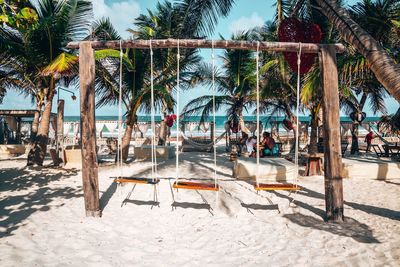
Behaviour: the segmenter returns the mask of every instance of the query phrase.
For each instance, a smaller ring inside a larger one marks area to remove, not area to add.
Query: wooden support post
[[[60,99],[59,101],[58,99],[57,116],[57,141],[56,139],[57,145],[57,152],[59,163],[63,164],[64,165],[65,164],[64,153],[64,100]]]
[[[341,174],[342,162],[341,152],[340,133],[339,99],[338,86],[338,78],[336,56],[335,48],[329,44],[321,48],[320,57],[321,70],[322,74],[323,96],[323,110],[324,152],[325,191],[326,211],[326,220],[334,222],[343,222],[344,218],[343,201],[343,187]]]
[[[16,118],[17,123],[16,136],[16,143],[18,144],[22,144],[21,131],[21,118],[19,117]]]
[[[96,217],[100,217],[101,213],[99,205],[98,165],[97,161],[96,142],[95,111],[95,91],[94,87],[95,75],[95,66],[94,51],[91,46],[91,42],[80,42],[79,59],[80,91],[81,130],[82,158],[82,175],[83,185],[86,216]]]
[[[214,126],[215,128],[214,122],[211,122],[210,125],[210,131],[211,129],[210,136],[210,140],[214,140]]]

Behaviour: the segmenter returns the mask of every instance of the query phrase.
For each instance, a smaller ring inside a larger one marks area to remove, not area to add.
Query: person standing
[[[372,141],[375,138],[373,132],[371,131],[366,135],[365,140],[365,141],[367,144],[366,152],[370,152],[370,149]]]

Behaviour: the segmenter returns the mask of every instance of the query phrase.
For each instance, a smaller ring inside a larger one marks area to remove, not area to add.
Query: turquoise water
[[[280,116],[260,116],[260,121],[265,125],[270,126],[269,122],[274,121],[281,121],[286,117]],[[227,120],[227,116],[216,116],[216,124],[217,128],[223,128],[225,123]],[[119,117],[115,116],[97,116],[96,119],[98,121],[117,121]],[[65,116],[64,121],[67,122],[78,122],[81,118],[78,116]],[[200,116],[191,116],[184,119],[184,121],[189,122],[197,122],[200,120]],[[144,122],[150,122],[152,117],[148,116],[139,116],[139,121]],[[380,117],[367,117],[364,122],[374,122],[379,121]],[[299,118],[301,122],[310,122],[310,116],[302,116]],[[245,116],[244,119],[246,121],[256,121],[256,116]],[[341,117],[341,122],[351,122],[351,119],[348,117]],[[156,122],[161,120],[161,116],[156,116],[155,118]],[[208,120],[210,123],[212,120],[212,116]]]

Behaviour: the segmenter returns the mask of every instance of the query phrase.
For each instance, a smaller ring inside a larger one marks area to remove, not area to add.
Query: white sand
[[[346,222],[342,224],[331,224],[323,222],[324,206],[324,186],[322,177],[311,177],[300,180],[304,190],[295,195],[297,208],[288,207],[292,196],[282,191],[273,193],[261,192],[258,196],[248,183],[235,181],[231,177],[232,163],[228,162],[226,156],[220,156],[218,161],[221,190],[216,203],[216,193],[208,191],[199,192],[186,190],[170,191],[171,180],[162,180],[159,186],[158,203],[153,203],[153,187],[148,185],[137,185],[126,200],[132,186],[118,187],[107,177],[118,175],[119,171],[109,166],[100,167],[101,204],[104,208],[102,218],[85,218],[80,172],[47,169],[37,170],[24,168],[25,161],[0,161],[0,266],[400,266],[400,179],[385,181],[354,179],[344,179],[344,189]],[[188,177],[212,177],[212,154],[185,153],[185,163],[180,173]],[[149,162],[138,162],[125,167],[124,175],[139,173],[141,177],[149,174]],[[174,177],[174,158],[165,163],[160,164],[158,170],[162,177]]]

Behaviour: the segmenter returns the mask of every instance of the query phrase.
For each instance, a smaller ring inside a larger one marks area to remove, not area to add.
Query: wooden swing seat
[[[293,184],[258,184],[258,186],[256,185],[254,185],[255,190],[260,191],[267,191],[284,190],[293,191],[302,189],[297,185]]]
[[[219,190],[219,185],[215,185],[214,183],[208,183],[192,182],[181,181],[177,182],[174,182],[173,187],[173,188],[180,189],[199,190],[220,191]]]
[[[114,180],[114,182],[119,183],[127,183],[144,184],[150,184],[154,185],[159,183],[160,181],[160,179],[158,178],[154,179],[150,178],[141,178],[123,177],[116,177]]]

